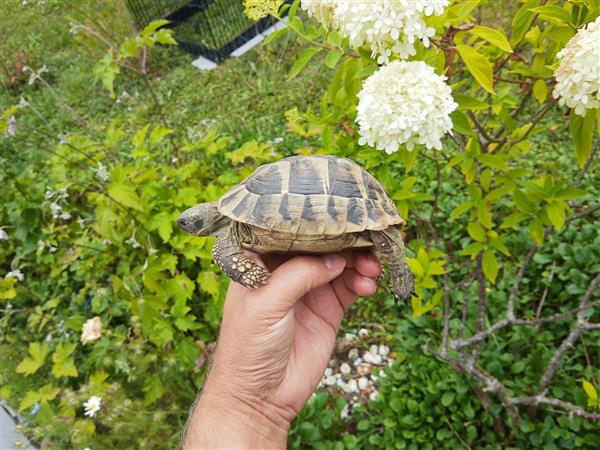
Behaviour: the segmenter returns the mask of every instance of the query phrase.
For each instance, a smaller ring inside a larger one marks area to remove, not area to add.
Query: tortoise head
[[[202,203],[190,208],[182,213],[177,220],[177,223],[186,231],[191,234],[199,236],[206,236],[214,234],[218,229],[223,227],[225,219],[229,220],[218,211],[218,202],[211,202],[209,203]]]

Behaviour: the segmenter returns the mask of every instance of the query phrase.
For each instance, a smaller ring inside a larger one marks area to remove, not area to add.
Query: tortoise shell
[[[258,167],[252,175],[222,196],[218,203],[219,211],[233,220],[267,230],[305,236],[336,235],[372,230],[382,230],[391,226],[405,223],[386,191],[376,179],[357,164],[349,159],[332,156],[292,156],[273,163]]]

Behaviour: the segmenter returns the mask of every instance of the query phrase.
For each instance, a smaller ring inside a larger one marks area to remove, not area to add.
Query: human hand
[[[185,448],[285,448],[289,425],[314,391],[327,366],[344,313],[358,297],[372,295],[377,291],[376,279],[382,271],[379,262],[369,253],[354,250],[320,257],[298,256],[285,261],[282,256],[268,256],[263,260],[272,274],[267,285],[253,291],[235,283],[230,284],[224,308],[222,326],[212,368],[187,431]]]

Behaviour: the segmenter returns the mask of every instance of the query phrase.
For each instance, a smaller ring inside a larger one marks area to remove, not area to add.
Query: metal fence
[[[174,29],[174,36],[182,49],[190,53],[207,58],[216,62],[226,59],[232,52],[275,23],[275,19],[269,16],[255,22],[246,17],[244,13],[243,0],[126,0],[126,6],[137,27],[141,29],[151,22],[158,19],[166,19],[171,22],[167,27]]]

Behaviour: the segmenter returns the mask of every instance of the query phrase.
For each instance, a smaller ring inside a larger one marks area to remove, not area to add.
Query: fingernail
[[[345,265],[345,258],[339,255],[326,255],[322,257],[322,260],[326,266],[329,270],[337,270],[341,268]]]

